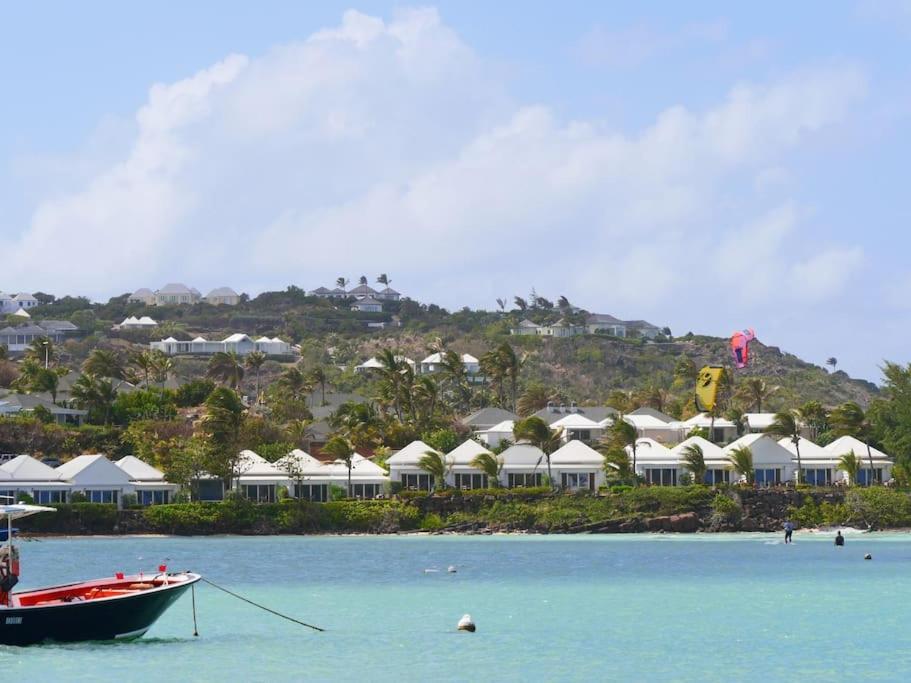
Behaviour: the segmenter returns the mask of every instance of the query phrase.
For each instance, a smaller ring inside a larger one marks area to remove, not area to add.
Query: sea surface
[[[712,535],[312,537],[102,538],[36,540],[22,543],[23,588],[154,568],[165,561],[172,569],[191,569],[258,602],[328,630],[317,633],[257,609],[203,584],[196,591],[200,637],[194,639],[190,593],[173,606],[143,639],[127,642],[0,648],[0,668],[6,680],[35,681],[471,681],[760,681],[911,680],[911,534],[849,534],[845,548],[834,548],[831,535],[798,533],[789,547],[775,534]],[[475,634],[456,632],[457,621],[469,612],[479,628]]]

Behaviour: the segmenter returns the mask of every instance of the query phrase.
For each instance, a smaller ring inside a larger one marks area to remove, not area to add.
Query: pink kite
[[[749,361],[749,345],[755,338],[755,332],[751,327],[750,329],[734,332],[731,338],[731,349],[734,360],[735,366],[739,369],[746,367]]]

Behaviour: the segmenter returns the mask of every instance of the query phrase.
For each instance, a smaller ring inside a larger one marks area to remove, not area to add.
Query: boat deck
[[[19,592],[12,595],[10,607],[26,607],[53,606],[76,602],[81,602],[124,597],[167,586],[183,583],[187,581],[186,575],[178,574],[173,575],[159,574],[150,575],[134,575],[121,578],[101,579],[45,589]]]

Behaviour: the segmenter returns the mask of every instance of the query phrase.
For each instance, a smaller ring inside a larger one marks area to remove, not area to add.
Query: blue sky
[[[344,275],[390,273],[395,287],[423,301],[492,308],[495,298],[536,291],[552,298],[562,295],[591,310],[717,335],[752,325],[761,340],[819,363],[833,355],[849,373],[875,380],[883,358],[907,363],[911,282],[906,191],[911,109],[911,1],[869,0],[853,3],[697,4],[443,2],[421,6],[385,3],[87,2],[78,7],[40,2],[7,6],[0,30],[0,80],[6,88],[0,113],[0,242],[5,245],[0,289],[81,293],[101,299],[138,288],[182,280],[201,289],[227,284],[251,293],[295,283],[309,289]]]

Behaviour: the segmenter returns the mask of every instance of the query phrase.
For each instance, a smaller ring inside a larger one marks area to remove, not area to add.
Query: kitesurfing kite
[[[724,369],[722,366],[705,366],[699,371],[696,382],[695,399],[696,408],[701,412],[711,413],[715,407],[719,385]]]
[[[755,334],[754,329],[750,328],[745,330],[733,333],[730,343],[735,366],[739,369],[746,367],[749,361],[749,345],[755,338]]]

